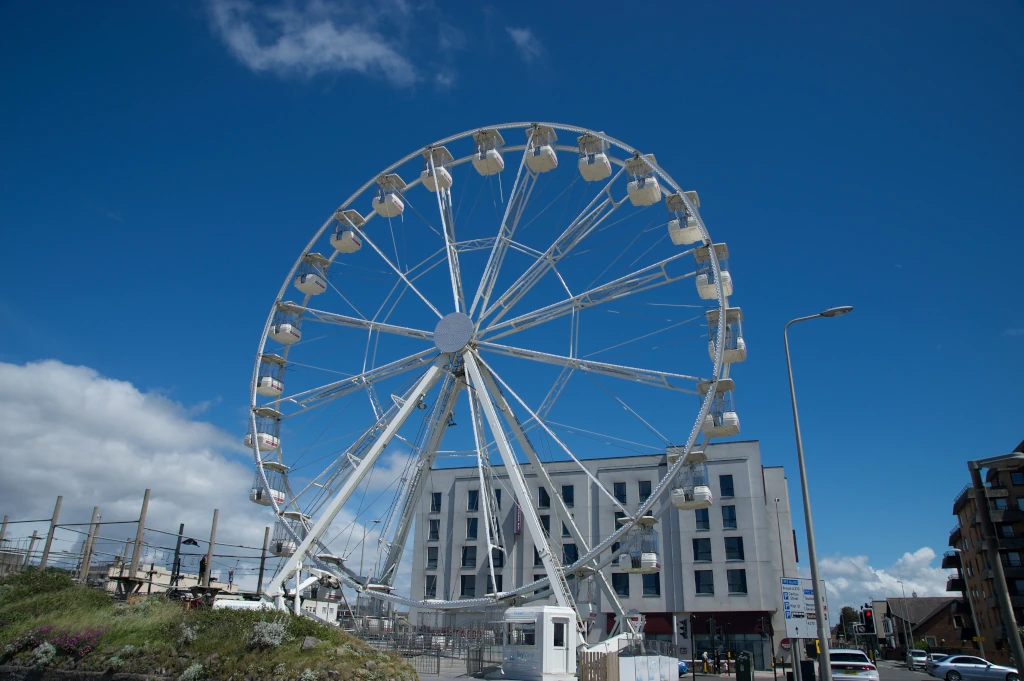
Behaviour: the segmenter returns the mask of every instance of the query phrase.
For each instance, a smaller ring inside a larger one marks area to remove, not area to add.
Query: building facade
[[[986,658],[999,664],[1009,664],[1011,653],[996,601],[993,573],[983,538],[978,503],[988,503],[993,525],[990,530],[996,538],[998,551],[1017,623],[1024,622],[1024,467],[1008,470],[987,469],[984,499],[969,484],[959,492],[953,503],[953,514],[958,520],[950,534],[949,545],[954,549],[943,556],[942,567],[958,570],[947,582],[947,591],[962,594],[969,607],[966,612],[958,613],[962,618],[970,618],[973,609],[974,628],[965,627],[965,638],[970,642],[976,633]],[[1024,442],[1016,450],[1024,450]]]
[[[715,499],[711,508],[701,511],[674,509],[667,493],[659,503],[668,506],[657,525],[661,571],[647,575],[622,573],[614,563],[603,569],[626,611],[635,609],[646,616],[645,634],[649,638],[671,641],[688,651],[710,650],[713,645],[728,650],[754,650],[759,668],[771,662],[770,631],[785,632],[779,578],[796,576],[796,556],[786,477],[781,467],[762,467],[758,441],[713,444],[707,449],[709,481]],[[411,595],[419,599],[478,598],[495,590],[504,592],[545,576],[527,526],[519,516],[504,467],[495,467],[500,520],[507,549],[495,571],[497,585],[491,585],[477,471],[475,467],[432,470],[416,516]],[[527,465],[522,468],[552,551],[568,564],[582,554],[556,516],[550,495],[560,494],[591,547],[613,533],[618,509],[573,461],[545,465],[556,489],[541,489],[536,473]],[[585,460],[588,471],[632,514],[667,472],[666,454]],[[574,586],[577,601],[593,603],[597,616],[590,622],[590,642],[602,640],[614,624],[614,611],[592,579]],[[456,617],[466,622],[493,616],[483,612],[459,612]],[[421,612],[412,609],[409,622],[415,623]],[[784,633],[774,637],[776,650]]]

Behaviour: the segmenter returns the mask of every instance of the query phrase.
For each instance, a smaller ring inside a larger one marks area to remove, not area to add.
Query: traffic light
[[[867,608],[863,610],[865,633],[870,634],[875,634],[875,625],[873,617],[873,612],[871,608]]]

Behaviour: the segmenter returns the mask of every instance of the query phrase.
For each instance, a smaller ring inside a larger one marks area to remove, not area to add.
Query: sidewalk
[[[735,681],[736,677],[734,667],[731,674],[727,674],[723,673],[719,674],[706,674],[699,672],[694,674],[691,667],[691,671],[679,679],[682,681],[687,678],[694,678],[706,681],[713,679],[720,681]],[[756,681],[772,681],[775,679],[772,670],[754,670],[753,674]],[[785,676],[780,668],[777,673],[779,681],[785,681]],[[787,671],[790,669],[787,665]]]

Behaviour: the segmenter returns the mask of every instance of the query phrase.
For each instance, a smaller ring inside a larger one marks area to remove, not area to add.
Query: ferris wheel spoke
[[[371,246],[371,247],[399,278],[436,314],[439,318],[443,316],[437,309],[412,282],[384,253],[366,234],[361,227],[353,225],[353,230],[357,232],[363,241]]]
[[[313,321],[369,331],[375,331],[425,340],[433,340],[433,333],[426,331],[353,317],[295,305],[290,306],[300,312]]]
[[[479,403],[506,469],[507,474],[521,508],[533,541],[549,579],[558,605],[564,607],[573,607],[573,600],[565,581],[558,558],[553,555],[546,539],[544,531],[532,502],[522,470],[507,438],[503,427],[492,400],[498,396],[490,393],[483,375],[473,352],[467,352],[463,355],[468,379],[473,390],[480,397]]]
[[[478,498],[478,504],[482,510],[487,542],[487,563],[491,585],[495,584],[494,548],[499,548],[495,543],[497,538],[493,532],[491,512],[490,476],[489,455],[487,451],[487,440],[484,428],[482,412],[478,394],[474,391],[470,396],[469,403],[476,450],[478,480],[483,503]]]
[[[611,191],[613,184],[624,171],[620,168],[599,193],[539,258],[488,308],[481,313],[480,319],[485,319],[498,310],[497,316],[491,321],[492,325],[496,323],[550,271],[624,202],[625,198],[615,201]]]
[[[371,469],[383,451],[416,408],[419,396],[425,394],[441,377],[445,373],[444,366],[450,360],[450,356],[446,355],[437,358],[426,372],[404,396],[404,402],[395,412],[360,459],[358,464],[329,502],[322,510],[321,514],[294,552],[280,568],[268,587],[267,594],[276,597],[283,594],[284,582],[295,573],[311,548],[327,530],[346,502]]]
[[[304,409],[284,418],[290,418],[295,415],[304,413],[310,409],[324,404],[380,381],[432,363],[438,354],[434,347],[350,377],[285,397],[277,398],[282,402],[290,402]]]
[[[454,219],[452,210],[451,189],[438,182],[437,170],[434,160],[434,153],[425,155],[429,171],[433,179],[437,191],[435,192],[441,221],[454,303],[456,312],[464,312],[466,307],[458,255],[458,250],[456,245]]]
[[[636,271],[630,274],[562,301],[506,321],[488,326],[484,331],[485,337],[491,341],[556,319],[581,309],[595,306],[617,300],[670,283],[695,276],[695,272],[690,270],[683,274],[672,275],[666,267],[693,252],[688,250]]]
[[[513,236],[535,185],[538,175],[526,165],[527,149],[522,157],[517,175],[494,243],[469,312],[471,317],[479,305],[482,311],[486,307]]]
[[[484,341],[476,343],[480,349],[507,356],[519,358],[581,370],[585,372],[600,374],[650,386],[698,395],[696,384],[710,379],[693,376],[625,366],[621,365],[562,356]]]

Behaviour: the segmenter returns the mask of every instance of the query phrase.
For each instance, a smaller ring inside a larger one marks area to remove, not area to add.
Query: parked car
[[[949,681],[1019,681],[1019,676],[1017,670],[1011,667],[994,664],[978,657],[962,655],[951,655],[936,663],[928,670],[932,676]]]
[[[678,669],[680,678],[689,673],[689,666],[687,661],[679,658],[678,665]]]
[[[938,653],[930,653],[928,660],[925,667],[926,672],[930,674],[935,665],[950,656],[948,654]]]
[[[917,649],[908,650],[906,657],[906,662],[910,670],[912,671],[918,668],[926,669],[928,658],[927,651]]]
[[[830,665],[833,677],[840,676],[844,679],[858,679],[862,681],[879,681],[879,673],[877,668],[863,651],[852,649],[832,649],[830,653]]]

